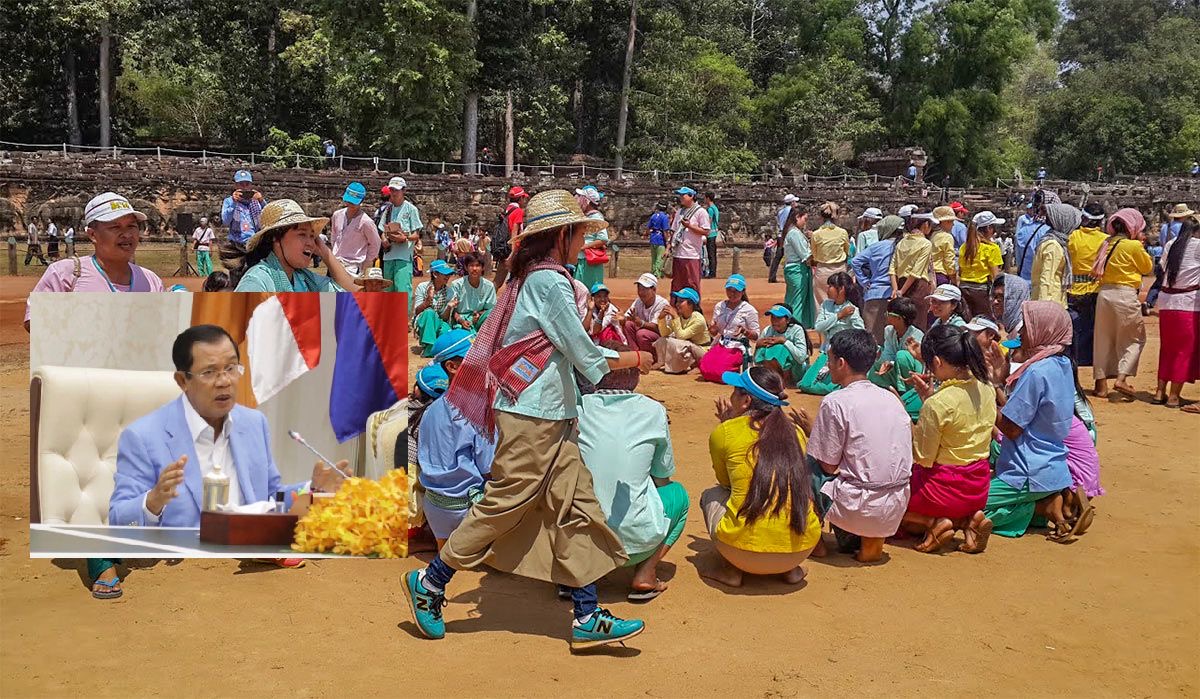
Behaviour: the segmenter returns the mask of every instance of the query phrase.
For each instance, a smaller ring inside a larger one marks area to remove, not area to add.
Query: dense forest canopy
[[[489,148],[502,163],[510,133],[516,162],[560,162],[576,153],[638,169],[753,172],[770,165],[817,174],[841,173],[861,152],[916,145],[931,155],[928,177],[967,183],[1048,167],[1056,177],[1091,177],[1101,165],[1109,173],[1182,172],[1200,155],[1200,0],[396,0],[383,4],[329,0],[241,0],[7,0],[0,16],[0,138],[8,141],[131,145],[153,143],[319,153],[321,139],[330,138],[346,153],[439,160],[474,156],[463,143]]]

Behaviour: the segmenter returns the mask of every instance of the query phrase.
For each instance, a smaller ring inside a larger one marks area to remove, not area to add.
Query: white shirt
[[[719,340],[728,346],[741,346],[739,341],[733,339],[735,331],[740,328],[748,332],[758,334],[760,330],[759,315],[756,309],[749,303],[743,301],[733,308],[729,307],[727,300],[722,300],[715,305],[712,318],[712,322],[716,325],[720,334]]]
[[[69,227],[66,232],[64,238],[68,241],[73,241],[75,234],[73,227]]]
[[[56,226],[53,222],[50,222],[47,228],[47,236],[50,238],[56,238],[58,234],[58,230]]]
[[[673,227],[676,233],[674,256],[677,259],[700,259],[707,238],[707,234],[698,234],[682,226],[684,211],[680,211],[676,215]],[[702,206],[694,206],[688,221],[706,231],[710,230],[711,222],[706,209]]]
[[[199,227],[194,230],[193,239],[200,242],[196,249],[199,251],[207,251],[210,249],[209,245],[215,237],[215,233],[211,227]]]
[[[661,296],[656,295],[655,300],[651,306],[647,307],[642,301],[640,297],[637,298],[626,312],[626,316],[630,318],[635,318],[643,322],[653,323],[657,323],[660,315],[668,304],[667,300]]]
[[[243,504],[240,491],[237,471],[234,464],[229,439],[231,424],[231,415],[226,417],[219,437],[214,438],[214,430],[208,423],[193,407],[185,395],[183,402],[185,416],[193,442],[199,468],[203,477],[213,471],[213,465],[219,463],[223,473],[229,476],[230,486],[228,504]],[[143,498],[143,509],[147,522],[157,525],[160,515],[155,515],[145,506],[148,493]],[[184,489],[182,483],[178,489]]]
[[[1200,285],[1200,240],[1190,236],[1183,243],[1186,247],[1183,258],[1172,288],[1182,289]],[[1200,290],[1181,293],[1161,293],[1156,304],[1159,310],[1166,310],[1192,312],[1200,312]],[[1178,244],[1179,239],[1177,236],[1168,242],[1160,259],[1159,266],[1164,272],[1163,287],[1167,288],[1165,272],[1167,257],[1173,246]]]
[[[38,230],[35,224],[31,222],[28,225],[27,231],[28,239],[29,244],[38,244]]]

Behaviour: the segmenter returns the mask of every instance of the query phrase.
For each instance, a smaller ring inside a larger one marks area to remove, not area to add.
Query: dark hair
[[[564,235],[573,236],[573,226],[563,226],[521,239],[510,264],[511,278],[519,280],[523,280],[533,265],[549,257]]]
[[[989,382],[989,376],[982,352],[972,334],[960,326],[938,325],[925,334],[921,347],[922,361],[928,367],[932,365],[933,358],[937,357],[954,367],[967,368],[976,379],[985,383]]]
[[[640,381],[640,370],[635,366],[630,368],[611,370],[596,385],[596,389],[622,390],[635,391]],[[634,351],[630,346],[613,341],[606,341],[601,343],[602,347],[622,353]]]
[[[223,271],[214,271],[208,275],[204,282],[202,290],[205,292],[215,292],[224,291],[232,289],[231,279],[229,274]]]
[[[1006,274],[1002,272],[992,281],[993,287],[1004,287]]]
[[[1105,216],[1106,212],[1103,205],[1101,203],[1093,201],[1088,203],[1082,210],[1091,216]]]
[[[231,287],[235,288],[241,279],[248,270],[265,259],[272,253],[274,241],[280,239],[288,232],[298,226],[294,225],[283,229],[269,232],[263,235],[254,249],[248,251],[241,245],[228,240],[219,247],[219,256],[229,273]]]
[[[667,209],[667,204],[664,202],[658,201],[660,202],[656,202],[655,206],[655,210],[665,212]]]
[[[1187,219],[1182,224],[1180,230],[1171,247],[1164,265],[1164,286],[1173,287],[1182,264],[1186,249],[1191,239],[1195,238],[1200,230],[1200,224],[1194,219]]]
[[[836,272],[828,277],[827,282],[828,286],[847,290],[853,286],[854,282],[853,278],[846,272]]]
[[[947,302],[953,304],[953,308],[951,312],[951,316],[956,315],[963,316],[965,312],[965,306],[963,300],[960,298],[959,300],[952,302]],[[932,309],[931,307],[930,313],[934,315]],[[937,299],[933,299],[931,302],[935,301]]]
[[[483,262],[480,256],[476,253],[472,252],[473,253],[468,253],[462,256],[461,263],[464,269],[474,264],[478,264],[482,266]]]
[[[855,329],[848,329],[838,333],[831,338],[828,353],[831,358],[836,356],[845,360],[857,373],[864,373],[870,370],[876,359],[878,348],[871,334],[865,330]]]
[[[924,224],[929,224],[932,228],[932,222],[927,219],[919,218],[915,217],[917,213],[924,213],[922,212],[913,212],[915,213],[906,220],[906,230],[911,231],[916,231]]]
[[[227,339],[234,348],[235,352],[240,360],[240,351],[232,337],[225,329],[219,326],[210,324],[203,324],[189,327],[179,334],[173,343],[172,352],[172,360],[177,371],[184,372],[190,372],[193,360],[192,350],[195,344],[211,344],[218,343],[222,339]]]
[[[784,224],[785,234],[790,225],[794,222],[796,228],[801,230],[803,233],[803,229],[798,220],[806,216],[808,212],[796,204],[792,204],[789,209],[789,213]]]
[[[1124,221],[1119,218],[1113,218],[1109,222],[1114,233],[1109,237],[1124,236],[1129,237],[1130,233]]]
[[[973,220],[969,225],[965,242],[964,242],[962,255],[964,260],[977,261],[979,250],[980,235],[976,225]]]
[[[706,191],[708,192],[705,192],[704,196],[710,200],[715,201],[716,197],[715,193],[711,191]]]
[[[748,491],[738,514],[748,526],[764,516],[777,516],[789,507],[789,527],[795,534],[805,533],[810,503],[811,482],[807,460],[796,433],[796,426],[780,407],[772,405],[751,396],[749,414],[751,426],[759,433],[751,452],[755,462]],[[782,377],[771,369],[755,366],[748,370],[753,381],[768,392],[781,397],[786,394]]]
[[[887,311],[900,317],[908,327],[914,325],[918,311],[915,302],[910,298],[901,296],[891,299],[887,306]]]

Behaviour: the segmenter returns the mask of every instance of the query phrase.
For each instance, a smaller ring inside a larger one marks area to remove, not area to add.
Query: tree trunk
[[[110,22],[106,19],[100,23],[99,76],[99,119],[100,147],[111,147],[111,124],[110,101],[111,75],[111,47],[112,39]]]
[[[623,166],[623,152],[625,147],[628,116],[628,106],[637,30],[637,0],[631,0],[630,20],[618,114],[618,121],[616,137],[615,170],[617,178],[621,178]]]
[[[514,164],[515,138],[514,129],[513,102],[512,91],[508,90],[505,94],[505,121],[504,125],[505,133],[505,176],[509,177],[513,174]]]
[[[477,151],[478,123],[478,103],[479,95],[477,91],[471,90],[464,98],[464,133],[462,158],[464,169],[464,174],[477,174],[476,155]],[[467,22],[472,31],[475,32],[475,23],[477,12],[477,0],[468,0],[466,11]],[[476,33],[472,44],[477,45],[478,38]],[[477,55],[477,49],[473,47],[472,53]],[[477,75],[472,78],[473,81],[478,79]]]
[[[64,70],[66,81],[66,93],[69,142],[73,145],[82,145],[82,138],[78,109],[77,86],[77,74],[75,48],[73,44],[69,41],[64,44]]]
[[[583,80],[580,78],[576,80],[573,93],[573,118],[576,135],[575,153],[584,153],[584,115],[583,92]]]

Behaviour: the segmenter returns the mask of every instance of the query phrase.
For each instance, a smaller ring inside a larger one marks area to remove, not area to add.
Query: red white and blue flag
[[[329,405],[330,420],[337,438],[341,443],[364,432],[367,420],[372,413],[392,407],[402,397],[407,395],[408,361],[408,338],[407,295],[393,293],[336,293],[335,328],[337,345]]]
[[[318,365],[321,353],[321,319],[319,295],[314,293],[278,293],[256,306],[247,325],[247,341],[252,389],[256,400],[260,405],[277,394],[293,381]]]

